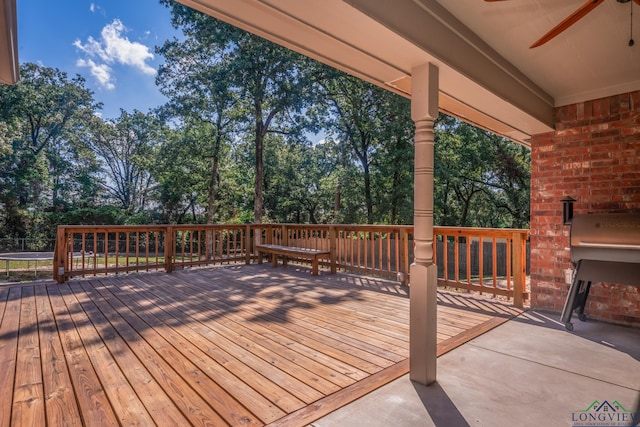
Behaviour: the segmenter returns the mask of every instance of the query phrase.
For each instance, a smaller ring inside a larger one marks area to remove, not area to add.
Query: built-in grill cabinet
[[[640,286],[640,214],[593,214],[576,216],[572,218],[570,234],[570,253],[575,272],[562,313],[561,319],[567,330],[573,330],[571,319],[574,310],[581,321],[587,320],[584,311],[592,282],[601,282],[628,285]]]

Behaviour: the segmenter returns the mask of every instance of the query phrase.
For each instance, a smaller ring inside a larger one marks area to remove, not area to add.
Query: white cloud
[[[130,41],[127,37],[122,34],[126,29],[123,23],[116,18],[112,23],[105,26],[101,32],[100,41],[90,36],[84,44],[78,39],[72,44],[86,54],[88,58],[82,61],[88,65],[90,60],[96,66],[82,65],[91,67],[92,73],[95,78],[94,68],[99,67],[104,71],[104,67],[110,70],[107,64],[120,64],[133,67],[147,75],[156,75],[156,70],[146,62],[154,58],[148,46],[140,43]],[[95,60],[104,62],[99,64],[92,60]]]
[[[92,13],[96,11],[95,10],[96,7],[94,3],[91,3],[90,6],[90,10]]]
[[[80,67],[85,67],[89,68],[91,74],[98,82],[101,86],[108,90],[113,90],[115,87],[111,73],[111,68],[106,64],[97,64],[91,59],[77,59],[76,65]]]

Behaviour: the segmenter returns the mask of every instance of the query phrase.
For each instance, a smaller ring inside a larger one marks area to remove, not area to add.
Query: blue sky
[[[158,0],[100,0],[96,1],[74,0],[17,0],[19,57],[20,63],[32,62],[66,71],[70,78],[80,73],[86,80],[86,87],[94,92],[94,99],[104,104],[101,114],[105,118],[117,118],[121,107],[130,112],[136,109],[145,112],[164,103],[165,99],[155,86],[155,72],[164,59],[155,54],[155,47],[180,33],[171,27],[169,9],[159,4]]]

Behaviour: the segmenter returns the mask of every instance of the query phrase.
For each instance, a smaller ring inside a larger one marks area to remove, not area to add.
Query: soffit
[[[12,84],[18,81],[19,75],[19,70],[17,48],[17,31],[16,8],[15,0],[0,0],[0,83],[7,84]]]

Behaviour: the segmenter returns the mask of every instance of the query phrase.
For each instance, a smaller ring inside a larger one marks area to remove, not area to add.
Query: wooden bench
[[[283,257],[283,265],[286,266],[288,257],[309,259],[312,264],[312,275],[319,275],[319,259],[324,258],[330,258],[330,250],[318,250],[270,244],[260,244],[255,246],[255,248],[258,253],[258,263],[262,264],[263,258],[262,260],[263,253],[272,255],[272,263],[273,267],[277,267],[277,256],[280,255]]]

